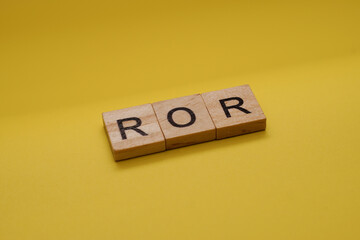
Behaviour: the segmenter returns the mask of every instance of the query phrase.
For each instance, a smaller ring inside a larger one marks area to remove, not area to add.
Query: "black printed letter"
[[[191,125],[196,121],[196,117],[193,111],[188,108],[184,107],[178,107],[173,109],[168,112],[167,118],[170,124],[176,127],[183,128],[181,127],[186,127]],[[179,124],[174,122],[173,117],[174,112],[179,111],[177,110],[181,110],[185,111],[190,115],[191,119],[188,123],[184,124]]]
[[[125,133],[125,130],[133,130],[137,132],[141,135],[143,136],[147,136],[148,134],[137,128],[142,125],[140,124],[142,123],[141,119],[140,119],[136,117],[132,117],[130,118],[121,119],[117,120],[117,121],[121,135],[123,140],[127,139],[127,137]],[[122,123],[126,121],[136,121],[136,123],[134,126],[124,127]]]
[[[228,98],[219,100],[220,103],[228,119],[231,115],[228,109],[235,108],[247,114],[252,113],[246,109],[239,107],[244,103],[243,99],[242,99],[238,97],[230,97],[232,98]],[[238,104],[230,106],[226,106],[226,103],[224,102],[230,101],[232,100],[237,100],[238,102]]]

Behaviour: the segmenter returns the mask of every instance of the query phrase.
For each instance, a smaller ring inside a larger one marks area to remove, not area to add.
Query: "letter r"
[[[227,118],[230,118],[231,116],[229,109],[234,108],[239,110],[247,114],[251,113],[251,112],[244,108],[240,107],[244,102],[240,97],[232,97],[228,98],[219,100],[220,103],[224,111]],[[226,104],[227,101],[231,101],[232,100],[237,100],[238,102],[238,103],[234,105],[228,106]]]
[[[127,139],[127,137],[125,131],[126,130],[133,130],[137,132],[138,133],[143,136],[145,136],[149,135],[137,127],[141,126],[142,122],[140,118],[134,117],[129,117],[131,118],[126,118],[117,120],[117,123],[123,140]],[[123,126],[123,122],[125,122],[126,121],[135,121],[136,123],[135,125],[126,127]]]

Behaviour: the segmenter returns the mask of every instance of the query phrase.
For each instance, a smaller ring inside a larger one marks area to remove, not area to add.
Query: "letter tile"
[[[103,118],[104,126],[110,142],[115,161],[117,161],[162,151],[165,151],[165,140],[151,104],[142,105],[118,110],[103,113]]]
[[[153,103],[154,110],[158,119],[161,128],[165,137],[166,145],[166,149],[171,149],[194,144],[216,139],[215,138],[215,127],[212,121],[201,96],[197,94],[189,96]]]
[[[235,87],[201,94],[216,128],[216,138],[219,139],[235,136],[252,132],[263,130],[266,128],[266,118],[249,85],[244,85]]]

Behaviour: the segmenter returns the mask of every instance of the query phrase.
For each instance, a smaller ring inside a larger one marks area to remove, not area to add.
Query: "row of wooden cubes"
[[[115,160],[117,161],[153,153],[203,142],[235,136],[256,131],[264,130],[266,126],[266,118],[249,85],[244,85],[236,87],[157,102],[103,113],[103,118],[105,129],[107,133]]]

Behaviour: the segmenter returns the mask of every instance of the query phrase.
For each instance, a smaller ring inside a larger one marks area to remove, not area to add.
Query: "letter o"
[[[191,125],[196,121],[196,117],[194,113],[191,109],[184,107],[177,107],[179,108],[175,108],[169,111],[167,115],[167,119],[172,126],[180,128],[187,127]],[[173,115],[176,111],[180,111],[181,110],[187,112],[190,116],[191,118],[189,122],[185,124],[180,124],[176,123],[173,119]]]

